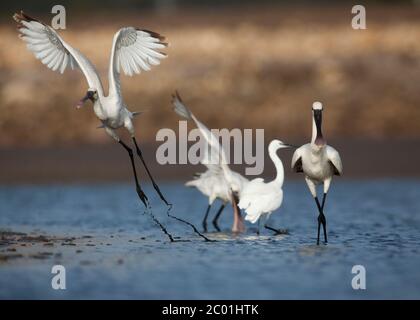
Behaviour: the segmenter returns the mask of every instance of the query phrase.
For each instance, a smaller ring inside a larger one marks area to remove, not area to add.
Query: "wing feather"
[[[144,61],[142,57],[138,51],[134,51],[134,53],[133,55],[137,63],[141,68],[142,69],[148,71],[151,69],[149,65]]]
[[[109,75],[110,93],[118,92],[120,87],[120,66],[126,75],[130,76],[141,73],[141,71],[150,71],[150,65],[157,65],[161,62],[158,60],[165,58],[166,54],[158,51],[167,47],[167,43],[163,42],[165,38],[159,34],[148,30],[142,30],[132,27],[124,27],[117,32],[114,36],[110,60]]]
[[[69,56],[65,54],[63,56],[63,61],[60,68],[60,73],[63,73],[65,70],[68,64],[69,58]]]
[[[59,62],[60,56],[60,52],[58,52],[48,65],[48,66],[51,70],[56,71],[55,67],[58,62]]]
[[[47,65],[48,68],[51,68],[51,63],[57,56],[59,52],[58,52],[55,50],[53,51],[47,56],[42,60],[43,63]]]
[[[97,72],[89,60],[77,50],[73,48],[62,39],[55,30],[41,22],[27,15],[22,12],[14,14],[13,18],[17,23],[20,34],[20,38],[27,44],[27,48],[45,65],[54,71],[58,71],[62,74],[69,65],[73,70],[77,63],[85,76],[90,87],[95,88],[101,96],[103,93],[103,88]]]
[[[296,172],[303,172],[302,163],[302,147],[297,149],[296,149],[293,155],[291,164],[291,168]]]
[[[65,54],[62,52],[60,52],[58,58],[57,58],[55,63],[52,69],[54,71],[58,70],[62,63],[64,58],[63,58]]]
[[[343,167],[342,163],[341,158],[337,150],[330,146],[327,146],[327,153],[328,159],[331,165],[333,166],[335,176],[336,175],[341,176],[343,172]]]
[[[237,185],[242,183],[235,173],[229,168],[225,152],[223,148],[220,144],[219,139],[202,123],[197,119],[185,105],[179,95],[177,91],[176,93],[172,95],[173,98],[172,103],[173,103],[175,112],[184,117],[188,119],[192,119],[196,124],[202,135],[206,141],[208,145],[208,151],[202,159],[202,163],[212,170],[223,170],[223,173],[227,181],[232,185],[234,181]],[[211,167],[209,166],[217,166],[217,168]]]

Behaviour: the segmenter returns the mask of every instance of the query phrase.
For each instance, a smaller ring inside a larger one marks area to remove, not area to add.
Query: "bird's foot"
[[[286,229],[276,229],[267,225],[264,225],[265,228],[269,230],[274,232],[274,235],[282,235],[289,234],[288,230]]]
[[[276,230],[274,235],[289,235],[289,231],[286,229],[278,229]]]

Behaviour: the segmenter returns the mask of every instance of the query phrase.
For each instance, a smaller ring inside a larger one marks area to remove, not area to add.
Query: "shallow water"
[[[59,238],[49,243],[33,240],[0,245],[0,298],[47,298],[210,299],[335,299],[420,298],[420,181],[399,180],[347,181],[335,179],[327,201],[326,214],[329,232],[329,245],[316,246],[316,208],[303,181],[290,182],[285,185],[284,205],[269,218],[272,226],[289,229],[290,235],[273,236],[268,230],[256,237],[255,226],[248,225],[247,234],[236,236],[230,233],[232,209],[226,209],[220,219],[221,233],[211,232],[206,234],[217,242],[204,242],[187,227],[165,216],[165,207],[161,206],[150,186],[145,187],[153,206],[153,211],[174,235],[190,241],[170,243],[144,212],[131,185],[13,186],[0,186],[0,229]],[[174,204],[173,213],[200,226],[207,202],[196,190],[185,188],[180,182],[161,185],[162,190]],[[66,290],[52,290],[51,285],[51,268],[55,263],[66,266]],[[352,275],[351,270],[354,265],[363,265],[366,269],[366,290],[354,290],[351,285]],[[213,207],[212,216],[217,210],[218,204]]]

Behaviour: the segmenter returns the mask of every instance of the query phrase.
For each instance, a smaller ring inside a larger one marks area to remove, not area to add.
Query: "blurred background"
[[[172,128],[177,131],[179,117],[171,110],[170,97],[176,88],[198,118],[211,128],[265,128],[265,144],[275,137],[298,145],[309,141],[311,132],[311,104],[317,100],[324,103],[324,135],[342,153],[346,178],[375,177],[420,176],[419,162],[420,118],[420,1],[384,1],[364,2],[367,13],[367,30],[352,30],[351,25],[353,3],[348,1],[323,1],[313,4],[308,1],[206,1],[171,0],[143,1],[121,0],[117,2],[107,1],[61,1],[67,12],[67,29],[59,31],[64,39],[84,53],[97,67],[106,87],[110,49],[113,35],[121,26],[135,26],[156,31],[166,36],[171,45],[167,51],[169,57],[151,71],[132,77],[121,76],[124,99],[131,110],[147,110],[136,122],[137,134],[154,173],[160,179],[186,179],[201,167],[188,165],[162,166],[155,164],[156,134],[160,128]],[[21,10],[50,24],[53,16],[50,12],[56,1],[1,2],[0,50],[0,183],[28,183],[129,180],[131,172],[124,151],[102,131],[90,105],[77,111],[74,104],[86,93],[87,85],[80,71],[67,71],[62,75],[49,70],[28,51],[18,37],[12,14]],[[282,156],[287,166],[292,155],[286,152]],[[266,167],[269,175],[273,167],[268,160]]]

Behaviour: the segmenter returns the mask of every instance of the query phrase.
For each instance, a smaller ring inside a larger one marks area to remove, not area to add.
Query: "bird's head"
[[[98,98],[98,94],[96,89],[92,88],[89,88],[87,91],[86,95],[79,101],[76,107],[79,109],[79,108],[83,107],[86,101],[89,100],[93,102],[91,103],[95,103],[95,102]]]
[[[277,139],[270,141],[269,149],[272,149],[277,150],[283,148],[297,148],[296,146],[289,144]]]
[[[240,197],[239,186],[237,186],[231,185],[231,191],[232,201],[234,201],[237,205],[239,202]]]
[[[232,193],[235,197],[239,197],[239,193],[241,189],[241,188],[240,184],[234,182],[233,181],[230,185]]]

